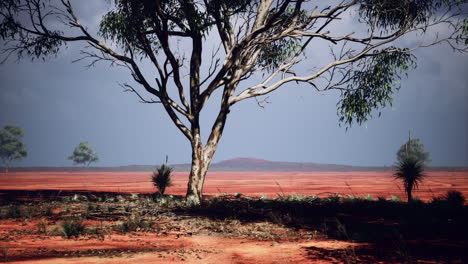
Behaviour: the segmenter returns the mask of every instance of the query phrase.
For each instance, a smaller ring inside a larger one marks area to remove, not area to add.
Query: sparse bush
[[[373,201],[374,199],[372,195],[368,194],[367,195],[365,199],[369,201]]]
[[[166,189],[166,188],[172,186],[172,181],[171,179],[173,168],[165,164],[163,164],[157,168],[153,173],[152,178],[153,185],[158,189],[158,194],[163,196]]]
[[[123,233],[125,233],[133,231],[147,231],[151,229],[154,222],[153,220],[146,220],[139,214],[132,214],[123,221],[118,227],[119,231]]]
[[[457,207],[463,207],[464,204],[466,200],[464,196],[461,192],[454,190],[448,190],[444,198],[450,206]]]
[[[77,237],[85,233],[85,225],[81,219],[66,219],[68,220],[64,220],[61,224],[62,231],[62,235],[68,239],[72,237]]]
[[[6,211],[3,216],[3,218],[20,218],[21,216],[21,211],[19,206],[15,204],[13,204],[8,206]]]
[[[46,219],[42,218],[41,218],[38,223],[37,225],[38,233],[42,234],[46,234],[47,236],[47,226],[48,224]]]
[[[390,199],[392,202],[401,202],[401,200],[399,196],[393,195],[392,195]]]
[[[45,207],[44,214],[46,216],[53,216],[54,212],[53,214],[53,208],[54,210],[53,206],[49,205]]]
[[[117,197],[117,201],[121,203],[125,203],[126,201],[126,200],[122,195],[118,195]]]
[[[340,199],[341,198],[337,195],[331,195],[327,197],[326,200],[327,201],[331,203],[339,203]]]

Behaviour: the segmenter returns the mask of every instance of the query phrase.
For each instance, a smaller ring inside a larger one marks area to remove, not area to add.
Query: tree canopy
[[[69,160],[72,160],[74,165],[82,164],[88,166],[92,163],[94,162],[98,162],[99,158],[97,154],[92,150],[91,145],[87,142],[80,142],[75,148],[71,156],[68,157]]]
[[[410,138],[409,140],[402,145],[399,149],[397,153],[397,158],[398,162],[402,161],[403,160],[407,157],[411,157],[424,163],[426,163],[430,162],[430,154],[424,150],[424,146],[420,140],[421,139],[415,138]]]
[[[8,168],[12,161],[17,161],[22,159],[27,156],[27,152],[26,147],[22,141],[24,135],[24,131],[19,127],[7,125],[0,131],[0,157],[5,167],[5,171],[8,172]]]

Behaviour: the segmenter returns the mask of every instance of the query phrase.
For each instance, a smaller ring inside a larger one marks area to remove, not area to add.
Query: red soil
[[[331,193],[338,193],[359,196],[370,194],[375,197],[382,196],[387,198],[391,195],[398,195],[403,198],[404,194],[401,186],[401,182],[394,180],[391,172],[209,172],[206,178],[204,190],[204,195],[212,195],[224,193],[232,194],[238,192],[246,195],[255,196],[266,195],[274,198],[278,193],[327,196]],[[42,190],[82,190],[112,192],[141,193],[150,193],[155,191],[150,180],[151,172],[14,172],[0,176],[0,190]],[[426,178],[414,195],[426,201],[436,196],[442,195],[448,190],[458,190],[468,197],[468,172],[428,172]],[[185,195],[188,178],[188,172],[175,172],[173,179],[174,185],[167,190],[166,194]]]

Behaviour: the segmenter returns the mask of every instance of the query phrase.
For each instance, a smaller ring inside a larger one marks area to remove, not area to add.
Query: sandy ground
[[[387,198],[391,195],[397,195],[404,198],[404,194],[400,182],[393,179],[392,172],[209,172],[206,178],[204,190],[204,195],[213,195],[225,193],[232,194],[237,192],[245,195],[256,196],[266,195],[270,197],[276,197],[277,193],[327,196],[331,193],[338,193],[363,196],[369,194],[375,197],[382,196]],[[138,193],[150,193],[155,191],[150,180],[151,172],[16,172],[0,175],[0,190],[79,190]],[[427,172],[427,177],[413,195],[427,201],[436,196],[442,195],[448,190],[458,190],[468,197],[468,172]],[[175,172],[173,179],[174,185],[166,190],[166,194],[185,195],[188,178],[188,172]]]

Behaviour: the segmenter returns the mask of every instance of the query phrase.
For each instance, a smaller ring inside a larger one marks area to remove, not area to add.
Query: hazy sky
[[[253,99],[235,105],[232,109],[214,161],[218,161],[235,157],[253,157],[281,161],[292,161],[381,166],[394,164],[396,151],[407,138],[410,129],[413,136],[421,139],[430,155],[434,166],[468,166],[468,57],[450,50],[442,45],[417,51],[418,68],[410,72],[409,78],[402,79],[402,88],[394,98],[394,105],[383,110],[382,116],[369,121],[366,127],[354,126],[347,131],[338,125],[336,110],[339,94],[334,92],[319,93],[305,85],[290,85],[270,94],[267,105],[262,109]],[[26,131],[25,142],[29,151],[28,157],[14,165],[23,166],[66,166],[72,164],[66,158],[80,141],[89,141],[101,158],[98,166],[138,164],[160,164],[168,154],[170,163],[189,162],[191,155],[188,140],[174,127],[161,105],[141,104],[133,94],[123,92],[118,82],[132,82],[128,72],[101,64],[88,70],[83,63],[70,63],[77,58],[80,45],[71,45],[57,56],[46,61],[31,62],[27,59],[18,62],[11,60],[0,66],[0,126],[11,124],[21,126]],[[100,14],[105,6],[89,0],[86,5],[78,7],[79,13],[85,17],[84,22],[92,25],[100,18]],[[215,102],[207,106],[202,114],[213,116],[219,103]],[[203,119],[204,126],[209,129],[208,119]],[[319,54],[327,50],[316,50]]]

